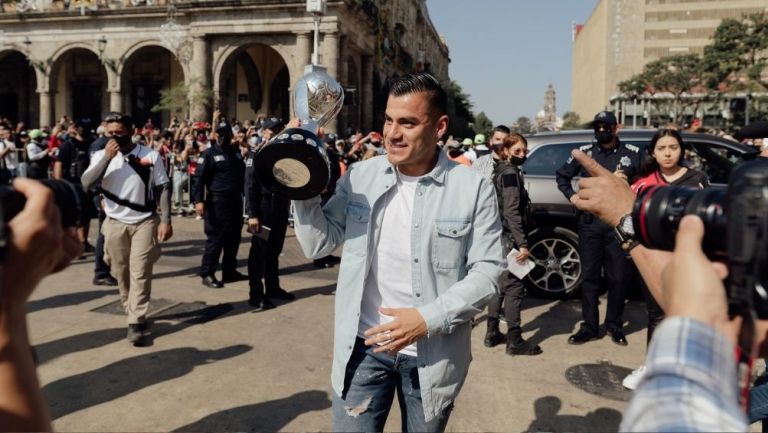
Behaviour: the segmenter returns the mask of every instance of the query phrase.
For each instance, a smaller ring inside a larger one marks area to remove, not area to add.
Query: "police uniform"
[[[290,200],[269,188],[263,186],[257,179],[253,161],[256,152],[250,151],[246,158],[246,199],[249,218],[257,218],[261,226],[270,228],[268,239],[254,235],[252,237],[248,260],[249,284],[250,288],[249,297],[249,303],[254,306],[265,308],[269,308],[273,305],[265,298],[293,299],[293,295],[280,288],[278,275],[279,263],[279,256],[283,248],[290,210]]]
[[[205,150],[197,161],[197,166],[192,187],[192,199],[194,203],[205,202],[204,229],[207,237],[203,255],[200,276],[210,278],[217,284],[214,275],[218,265],[219,258],[223,249],[222,270],[222,278],[224,282],[240,279],[240,275],[237,271],[236,257],[241,238],[243,211],[242,199],[245,169],[245,165],[239,150],[236,146],[223,147],[217,144]]]
[[[602,278],[601,269],[604,269],[607,279],[608,299],[605,323],[606,329],[618,344],[627,344],[621,331],[625,298],[625,289],[623,281],[630,265],[626,254],[621,248],[614,234],[614,229],[588,212],[579,212],[578,217],[579,250],[582,264],[582,316],[584,321],[580,332],[582,337],[587,336],[591,339],[599,337],[599,324],[598,301]],[[616,145],[608,150],[596,142],[579,148],[603,167],[612,172],[621,169],[630,181],[638,174],[641,157],[637,146],[622,143],[616,136]],[[569,200],[575,192],[572,187],[572,179],[577,176],[584,177],[590,176],[572,156],[556,173],[556,179],[559,189]],[[586,341],[574,340],[575,335],[568,341],[574,344]]]
[[[502,225],[502,244],[505,256],[514,248],[527,248],[526,226],[528,222],[529,199],[525,189],[523,176],[518,167],[505,161],[494,160],[492,178],[497,195]],[[503,336],[498,329],[499,318],[502,308],[507,322],[508,332],[506,353],[513,355],[535,355],[542,352],[539,346],[526,341],[522,337],[520,310],[523,299],[525,295],[525,288],[521,280],[509,271],[505,271],[499,280],[500,293],[493,296],[488,306],[488,330],[484,344],[488,347],[492,347],[504,340]]]

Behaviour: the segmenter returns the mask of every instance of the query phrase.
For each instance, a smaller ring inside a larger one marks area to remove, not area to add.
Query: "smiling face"
[[[428,96],[421,91],[400,96],[389,95],[385,116],[384,141],[388,160],[404,174],[410,176],[420,176],[429,172],[436,164],[438,155],[436,145],[439,138],[446,132],[448,125],[448,117],[444,115],[438,115],[430,105]]]
[[[671,169],[679,166],[682,154],[682,147],[676,138],[672,136],[664,136],[657,141],[653,151],[653,156],[654,158],[662,169]]]

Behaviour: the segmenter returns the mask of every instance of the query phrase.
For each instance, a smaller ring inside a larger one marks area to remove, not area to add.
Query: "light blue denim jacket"
[[[432,171],[419,180],[414,198],[411,237],[412,276],[414,305],[425,319],[429,335],[417,342],[419,378],[426,421],[430,421],[455,400],[465,380],[471,359],[471,318],[482,311],[492,295],[498,291],[498,280],[506,265],[501,249],[501,228],[496,197],[493,186],[470,169],[447,159],[443,152],[439,152],[439,159]],[[294,203],[296,235],[307,258],[318,258],[328,255],[344,243],[335,300],[334,357],[332,371],[332,387],[339,396],[343,395],[346,369],[357,336],[363,292],[383,218],[383,196],[396,184],[396,171],[384,155],[356,164],[337,184],[335,195],[321,209],[319,197]]]

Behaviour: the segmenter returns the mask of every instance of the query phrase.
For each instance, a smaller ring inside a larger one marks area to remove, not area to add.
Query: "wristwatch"
[[[615,236],[619,242],[621,247],[625,252],[629,252],[635,247],[639,245],[634,226],[631,213],[623,216],[620,220],[618,225],[614,229]]]

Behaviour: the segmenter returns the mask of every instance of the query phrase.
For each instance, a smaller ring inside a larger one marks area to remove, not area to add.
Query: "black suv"
[[[570,294],[580,286],[582,269],[578,246],[576,210],[557,188],[554,174],[570,156],[571,150],[594,142],[593,130],[577,130],[557,133],[543,133],[527,137],[530,151],[523,167],[527,188],[534,207],[534,219],[537,228],[529,235],[531,257],[537,265],[526,278],[525,282],[529,289],[537,294],[552,297],[563,297]],[[733,167],[742,161],[754,159],[759,153],[752,147],[707,134],[683,133],[683,140],[692,149],[686,151],[685,158],[689,166],[707,172],[712,184],[725,184]],[[620,130],[619,135],[622,142],[639,146],[643,155],[647,155],[645,148],[656,131],[648,129],[635,130]]]

